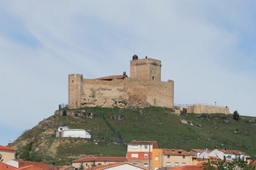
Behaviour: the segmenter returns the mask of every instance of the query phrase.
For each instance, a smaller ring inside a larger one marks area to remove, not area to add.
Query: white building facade
[[[57,132],[56,133],[56,137],[63,137],[78,138],[85,138],[90,139],[91,137],[90,133],[83,129],[71,129],[67,126],[63,126],[59,127]]]

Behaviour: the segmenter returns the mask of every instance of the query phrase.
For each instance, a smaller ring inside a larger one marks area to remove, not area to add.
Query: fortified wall
[[[152,106],[172,108],[174,107],[174,81],[169,79],[166,83],[161,81],[161,67],[162,65],[160,60],[153,59],[145,57],[144,59],[138,59],[138,55],[134,55],[130,63],[130,78],[124,72],[122,75],[118,75],[103,77],[95,79],[84,79],[82,74],[70,74],[68,80],[69,89],[68,102],[68,108],[72,109],[84,107],[93,107],[97,106],[104,107],[118,107],[123,108],[140,107],[140,108]]]
[[[187,113],[191,113],[200,114],[204,113],[208,114],[221,113],[226,114],[230,114],[229,109],[228,107],[215,106],[205,105],[199,104],[195,104],[197,105],[189,106],[187,108]]]

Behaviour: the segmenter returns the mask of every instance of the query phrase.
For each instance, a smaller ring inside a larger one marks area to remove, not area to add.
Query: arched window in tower
[[[154,76],[152,76],[152,80],[154,80]]]

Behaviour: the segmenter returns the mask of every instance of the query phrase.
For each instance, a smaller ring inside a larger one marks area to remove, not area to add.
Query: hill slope
[[[84,156],[91,155],[120,156],[125,156],[126,152],[126,143],[132,140],[156,140],[161,148],[180,148],[189,150],[191,148],[206,148],[213,149],[214,147],[240,150],[245,152],[252,157],[256,157],[256,149],[255,145],[256,137],[256,118],[242,117],[240,121],[233,120],[232,115],[224,115],[220,114],[208,115],[200,115],[190,114],[180,115],[174,114],[173,109],[150,107],[143,109],[95,108],[85,108],[81,110],[64,110],[57,112],[52,116],[42,121],[36,126],[25,132],[16,140],[11,144],[19,150],[17,156],[22,159],[42,161],[55,164],[68,164],[73,160]],[[72,128],[87,129],[92,134],[92,139],[58,138],[55,137],[55,131],[58,127],[66,125]]]

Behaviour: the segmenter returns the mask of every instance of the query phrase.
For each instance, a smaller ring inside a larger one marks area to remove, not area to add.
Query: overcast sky
[[[77,73],[82,74],[86,78],[95,78],[110,75],[122,74],[125,70],[129,77],[129,63],[135,52],[141,58],[147,57],[162,60],[162,81],[175,80],[175,104],[190,104],[199,103],[225,106],[229,107],[232,114],[236,109],[240,115],[256,116],[256,1],[226,0],[191,1],[181,0],[156,1],[144,0],[88,1],[82,0],[28,1],[0,0],[0,97],[0,146],[13,141],[26,130],[38,124],[38,122],[54,114],[59,104],[68,102],[68,74]]]

